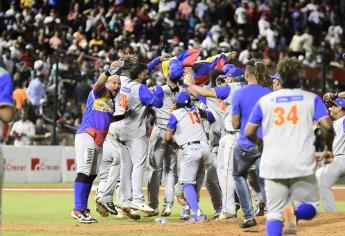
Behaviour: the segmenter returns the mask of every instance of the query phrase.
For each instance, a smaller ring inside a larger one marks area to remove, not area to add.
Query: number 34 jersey
[[[314,173],[316,165],[315,161],[315,149],[314,145],[315,137],[313,130],[314,121],[318,121],[328,116],[327,108],[319,97],[315,94],[299,89],[282,89],[264,96],[258,101],[252,111],[249,119],[249,123],[262,125],[264,146],[260,166],[260,176],[267,179],[273,179],[282,178],[282,179],[299,177],[311,175]]]
[[[189,142],[199,141],[203,143],[207,143],[206,135],[202,125],[200,121],[200,116],[199,111],[194,107],[189,108],[180,108],[172,111],[169,120],[167,129],[175,130],[174,137],[177,144],[181,146]]]

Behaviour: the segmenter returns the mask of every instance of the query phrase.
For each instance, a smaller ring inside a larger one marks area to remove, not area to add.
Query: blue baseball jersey
[[[96,93],[93,89],[89,94],[86,106],[86,110],[82,118],[82,123],[76,133],[87,133],[93,137],[97,145],[102,145],[108,132],[109,126],[112,120],[112,116],[115,108],[113,98],[110,91],[105,87],[100,91]]]
[[[250,84],[238,89],[233,95],[231,103],[232,107],[232,115],[240,115],[240,133],[237,142],[238,145],[244,148],[249,148],[257,146],[249,140],[244,136],[244,131],[249,118],[251,112],[257,101],[263,96],[272,92],[272,90],[266,87],[261,86],[256,84]],[[262,131],[260,127],[257,134],[260,137],[262,137]]]
[[[314,174],[316,165],[315,154],[315,147],[314,145],[315,137],[313,129],[314,121],[318,121],[328,116],[328,111],[321,98],[314,94],[300,89],[283,89],[274,92],[263,97],[259,100],[253,109],[248,122],[254,124],[261,125],[263,132],[263,140],[264,146],[260,166],[260,177],[268,179],[283,179],[307,176]]]
[[[6,70],[1,67],[0,68],[0,106],[6,105],[13,106],[14,106],[14,101],[12,96],[13,92],[13,82],[11,76]]]

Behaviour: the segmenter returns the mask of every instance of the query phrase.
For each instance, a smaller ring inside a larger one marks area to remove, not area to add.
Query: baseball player
[[[14,101],[12,97],[13,89],[13,82],[10,74],[2,67],[0,67],[0,122],[7,123],[8,123],[12,121],[14,117],[15,111]],[[2,218],[2,189],[4,174],[4,162],[2,152],[1,143],[0,146],[0,226],[1,228]],[[0,133],[2,133],[2,128],[0,128]]]
[[[120,122],[113,122],[110,126],[106,139],[103,145],[103,154],[99,172],[100,172],[100,181],[97,189],[96,202],[96,209],[101,215],[105,217],[111,214],[116,214],[116,212],[120,210],[121,213],[123,213],[120,208],[116,208],[113,202],[113,196],[116,186],[119,186],[120,164],[121,146],[122,144],[117,140],[119,139],[117,134],[120,127]],[[152,71],[155,66],[167,58],[167,54],[154,59],[147,65],[148,71]],[[126,65],[132,65],[137,62],[137,58],[132,56],[125,56],[120,58]],[[127,212],[124,212],[125,215],[133,219],[139,219],[140,217],[139,213],[131,209]],[[121,75],[129,75],[129,70],[123,70]],[[125,76],[120,76],[121,80],[125,81],[129,79],[129,78]],[[115,120],[119,120],[125,118],[117,115]],[[121,203],[121,195],[118,194],[117,201]],[[121,96],[117,96],[114,100],[119,100]],[[118,217],[123,214],[121,214],[116,216]],[[126,67],[130,69],[130,66]]]
[[[245,78],[249,84],[239,89],[234,93],[231,101],[232,107],[232,126],[236,129],[240,128],[239,136],[234,149],[233,170],[233,175],[235,183],[236,192],[238,196],[243,213],[244,218],[244,222],[240,224],[240,228],[246,228],[254,226],[257,224],[255,220],[249,189],[246,181],[246,177],[250,168],[255,164],[258,178],[259,176],[259,171],[260,153],[255,144],[253,143],[244,136],[244,130],[248,120],[251,111],[258,99],[271,92],[272,82],[267,68],[262,62],[252,59],[247,63],[245,71]],[[264,181],[260,177],[258,180],[264,201],[265,199]],[[261,136],[261,129],[258,134]]]
[[[120,171],[120,162],[121,148],[116,136],[116,127],[119,122],[114,122],[110,124],[109,130],[103,145],[103,153],[101,162],[99,170],[99,184],[97,188],[96,201],[96,210],[103,216],[108,216],[110,212],[110,214],[117,215],[117,211],[113,202],[113,196],[116,185],[119,179]]]
[[[333,143],[333,150],[334,160],[332,163],[328,164],[317,170],[316,175],[318,182],[319,190],[320,194],[320,198],[323,204],[325,210],[329,212],[336,212],[336,203],[334,197],[332,193],[331,188],[341,176],[345,174],[345,110],[345,98],[337,98],[333,101],[333,105],[329,109],[330,115],[333,120],[333,126],[335,133],[335,137]]]
[[[88,97],[86,108],[80,127],[77,132],[75,139],[76,158],[77,170],[77,176],[74,185],[74,208],[71,212],[71,216],[82,223],[95,223],[98,221],[92,217],[88,208],[88,198],[91,190],[92,184],[97,175],[102,153],[102,145],[106,136],[114,111],[114,104],[113,100],[117,94],[120,88],[120,82],[119,77],[115,75],[118,71],[122,64],[119,62],[114,62],[110,65],[110,69],[100,75]]]
[[[318,121],[326,142],[326,147],[323,157],[328,159],[333,157],[332,152],[332,143],[334,135],[331,121],[326,108],[320,97],[310,92],[299,89],[299,81],[297,77],[298,70],[292,69],[288,71],[280,72],[284,88],[262,97],[256,104],[252,110],[245,132],[245,136],[252,142],[257,144],[261,150],[263,145],[262,157],[260,165],[260,176],[265,179],[265,187],[266,191],[268,212],[267,211],[266,236],[278,236],[282,235],[283,225],[283,209],[289,203],[290,197],[294,204],[295,209],[291,206],[286,207],[284,211],[287,221],[284,225],[287,227],[285,233],[293,234],[296,233],[296,220],[311,220],[317,213],[317,187],[315,175],[315,167],[316,165],[313,127],[314,121]],[[298,64],[297,60],[288,58],[278,63]],[[263,132],[263,138],[258,137],[257,132],[261,125]]]
[[[165,173],[165,195],[162,213],[161,216],[170,216],[174,198],[174,186],[177,181],[177,162],[176,152],[170,148],[170,147],[165,141],[165,133],[174,100],[174,97],[179,90],[177,83],[183,72],[183,65],[180,63],[174,63],[177,61],[173,60],[169,64],[167,84],[162,86],[163,93],[164,95],[162,108],[158,108],[154,107],[155,119],[149,142],[149,154],[148,154],[150,165],[153,169],[153,172],[150,179],[149,178],[148,186],[149,206],[155,210],[151,213],[145,213],[146,218],[147,217],[155,216],[159,214],[158,208],[159,188],[163,170]]]
[[[206,135],[200,121],[200,116],[199,112],[195,107],[191,106],[191,99],[187,92],[180,92],[175,97],[176,109],[171,112],[165,136],[166,142],[176,148],[178,147],[182,148],[180,168],[180,172],[179,181],[183,186],[184,193],[186,197],[188,205],[192,208],[194,214],[187,222],[205,221],[208,217],[206,215],[202,214],[199,208],[197,193],[195,183],[196,185],[196,177],[199,167],[205,158],[206,159],[212,158],[209,145],[208,146]],[[204,167],[208,167],[212,163],[207,163]]]
[[[231,126],[231,112],[229,112],[232,95],[237,89],[242,87],[245,83],[241,83],[243,76],[243,71],[239,68],[236,67],[231,64],[225,64],[226,74],[218,77],[226,84],[224,85],[212,88],[202,87],[194,85],[190,85],[191,90],[198,95],[201,100],[206,104],[214,116],[215,120],[215,124],[218,128],[213,130],[213,136],[217,136],[219,137],[216,142],[217,149],[216,156],[217,163],[216,165],[219,182],[222,192],[222,210],[218,218],[219,219],[225,219],[234,217],[236,213],[234,197],[234,186],[232,176],[232,159],[230,159],[232,143],[234,144],[235,137],[236,132],[231,132],[232,136],[227,136],[227,139],[223,138],[228,134],[230,130],[235,131]],[[229,147],[226,151],[226,158],[224,155],[224,148]],[[206,99],[200,96],[208,97]]]
[[[121,163],[120,186],[120,194],[122,198],[119,204],[126,213],[131,209],[146,212],[153,212],[154,210],[145,203],[142,187],[147,153],[148,149],[148,140],[146,136],[146,122],[148,106],[154,106],[160,108],[163,104],[162,100],[164,95],[161,86],[156,86],[154,91],[151,91],[145,84],[148,74],[148,69],[146,64],[137,63],[134,66],[128,67],[124,65],[123,70],[130,70],[130,76],[123,84],[120,93],[120,98],[116,106],[120,108],[115,112],[116,116],[124,115],[124,119],[120,121],[120,126],[118,136],[122,144],[121,149]]]

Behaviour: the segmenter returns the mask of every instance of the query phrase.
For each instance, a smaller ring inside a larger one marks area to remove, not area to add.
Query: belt
[[[182,149],[187,146],[190,145],[195,144],[199,144],[202,142],[198,141],[191,141],[193,142],[188,142],[182,145],[181,146]]]

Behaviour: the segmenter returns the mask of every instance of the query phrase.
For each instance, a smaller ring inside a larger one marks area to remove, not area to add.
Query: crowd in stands
[[[115,59],[124,54],[133,53],[137,54],[142,62],[147,62],[165,52],[175,55],[187,48],[202,48],[202,58],[222,52],[234,51],[238,53],[238,64],[244,64],[252,57],[263,59],[266,64],[274,68],[279,59],[287,55],[295,56],[307,67],[320,67],[324,60],[327,67],[331,66],[341,68],[345,67],[342,57],[345,47],[343,30],[345,26],[345,0],[292,0],[288,1],[268,0],[247,1],[231,0],[82,0],[60,1],[56,0],[9,0],[0,2],[0,65],[12,74],[15,86],[14,97],[18,114],[18,122],[25,118],[21,110],[28,114],[27,119],[35,128],[35,132],[30,134],[29,144],[49,144],[51,139],[51,122],[54,114],[53,103],[55,92],[56,71],[58,67],[58,97],[59,139],[61,144],[73,145],[73,133],[80,123],[80,118],[91,87],[106,63]],[[8,142],[18,141],[21,134],[9,129],[8,136],[0,138]],[[152,77],[158,81],[162,80],[162,74],[158,70]]]

